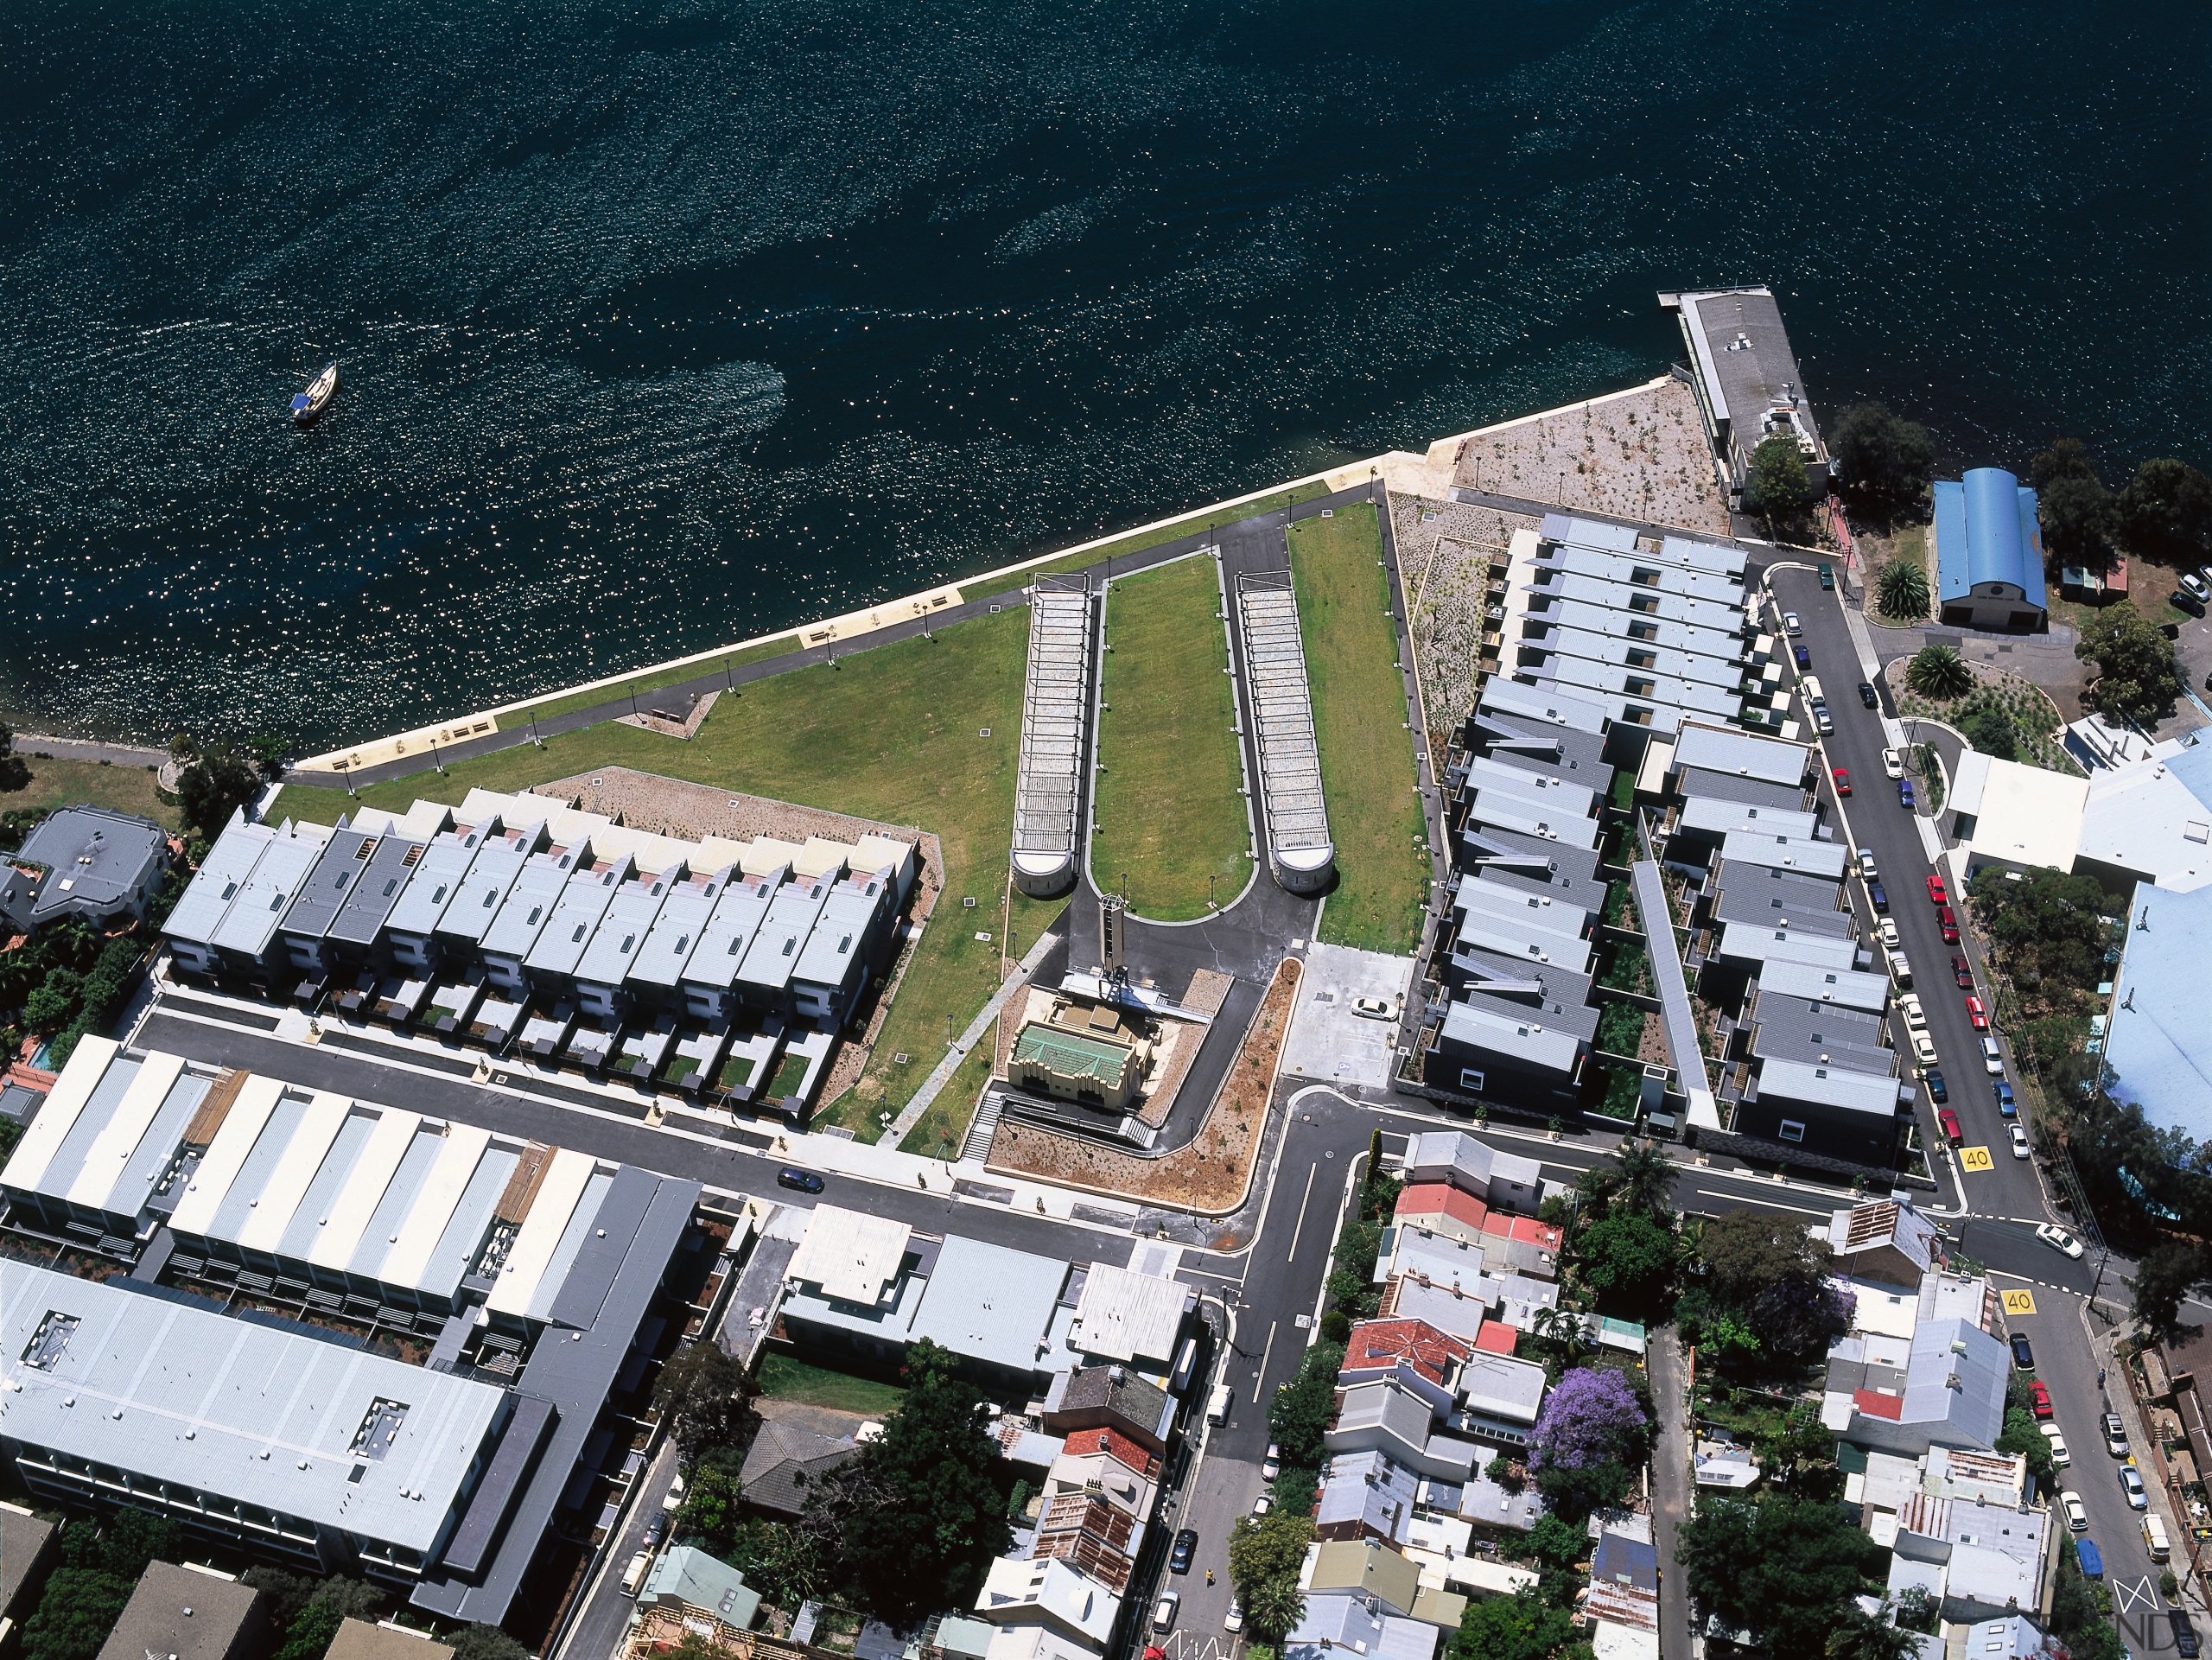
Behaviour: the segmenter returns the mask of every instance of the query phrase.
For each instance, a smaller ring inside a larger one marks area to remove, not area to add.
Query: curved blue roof
[[[1967,471],[1961,483],[1939,482],[1935,486],[1939,598],[1944,601],[1961,598],[1986,583],[2005,583],[2020,589],[2029,602],[2042,607],[2046,599],[2035,493],[2003,468],[1986,467]]]

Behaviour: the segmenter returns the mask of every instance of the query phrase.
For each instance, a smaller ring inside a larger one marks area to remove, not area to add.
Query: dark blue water
[[[1278,479],[1649,377],[1678,353],[1659,288],[1772,281],[1820,405],[1877,394],[1932,424],[1957,462],[2017,461],[2060,430],[2084,434],[2120,461],[2165,452],[2212,463],[2209,14],[2202,5],[1676,3],[1184,5],[783,0],[612,9],[577,3],[54,4],[0,16],[0,706],[53,728],[145,735],[276,724],[313,743],[396,728],[836,611]],[[346,385],[319,429],[292,430],[286,400],[331,355]]]

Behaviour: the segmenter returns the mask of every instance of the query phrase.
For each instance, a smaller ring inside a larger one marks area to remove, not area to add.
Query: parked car
[[[2079,1240],[2067,1231],[2055,1224],[2046,1223],[2037,1227],[2034,1231],[2038,1239],[2071,1259],[2081,1259],[2084,1254],[2084,1250]]]
[[[1929,1034],[1925,1030],[1911,1033],[1910,1040],[1916,1063],[1924,1069],[1933,1068],[1940,1059],[1939,1053]]]
[[[1939,906],[1947,903],[1948,895],[1945,884],[1941,875],[1930,873],[1924,880],[1929,900]]]
[[[1902,780],[1906,777],[1905,753],[1903,749],[1885,747],[1882,752],[1885,776],[1891,779]]]
[[[2102,1416],[2102,1425],[2109,1454],[2116,1458],[2123,1458],[2128,1455],[2129,1446],[2123,1421],[2116,1413],[2108,1412]]]
[[[777,1181],[780,1186],[812,1194],[823,1193],[825,1185],[823,1178],[817,1174],[785,1166],[778,1172]]]
[[[1885,952],[1890,974],[1898,989],[1910,989],[1914,982],[1909,958],[1902,950],[1890,950]]]
[[[2049,1421],[2055,1416],[2047,1386],[2039,1380],[2032,1380],[2029,1385],[2031,1400],[2031,1415],[2037,1421]]]
[[[1822,736],[1832,735],[1836,732],[1834,720],[1825,703],[1815,706],[1812,711],[1813,719],[1816,732]]]
[[[1886,913],[1889,908],[1886,893],[1881,882],[1878,880],[1868,882],[1868,894],[1870,901],[1876,913]]]
[[[2179,588],[2200,606],[2212,602],[2212,587],[2193,573],[2183,575],[2179,579]]]
[[[1795,658],[1797,666],[1801,671],[1809,671],[1811,665],[1808,651],[1802,643],[1793,647]]]
[[[648,1550],[658,1546],[663,1536],[665,1523],[665,1515],[653,1517],[640,1536],[640,1545]]]
[[[2077,1493],[2069,1490],[2061,1493],[2060,1501],[2070,1530],[2076,1533],[2086,1532],[2089,1524],[2085,1508]]]
[[[1179,1607],[1179,1592],[1169,1591],[1158,1599],[1153,1614],[1153,1625],[1155,1631],[1161,1632],[1171,1631],[1174,1626]]]
[[[2005,1118],[2016,1117],[2018,1113],[2017,1102],[2011,1084],[2002,1079],[1993,1081],[1993,1092],[2000,1116]]]
[[[1878,875],[1875,858],[1871,849],[1860,847],[1856,855],[1859,872],[1864,879],[1871,880]]]
[[[2033,1371],[2035,1364],[2031,1341],[2024,1332],[2015,1332],[2010,1334],[2009,1342],[2015,1366],[2022,1371]]]
[[[1941,1070],[1931,1067],[1923,1072],[1923,1080],[1929,1088],[1932,1101],[1940,1104],[1948,1102],[1948,1090]]]
[[[624,1594],[634,1598],[645,1575],[651,1559],[650,1552],[641,1551],[633,1555],[625,1570],[621,1583]]]
[[[1897,998],[1897,1003],[1909,1030],[1921,1030],[1926,1028],[1928,1023],[1923,1005],[1916,995],[1906,995]]]
[[[1270,1442],[1262,1460],[1262,1473],[1264,1479],[1273,1480],[1280,1474],[1280,1448],[1279,1444]]]
[[[1915,798],[1912,784],[1909,779],[1900,778],[1897,782],[1897,792],[1901,806],[1908,810],[1915,808]]]
[[[1878,922],[1878,936],[1885,948],[1897,949],[1902,944],[1894,917],[1882,916]]]
[[[1940,1128],[1946,1139],[1955,1147],[1962,1143],[1963,1133],[1959,1121],[1955,1112],[1947,1108],[1938,1111],[1937,1116]]]
[[[1970,964],[1963,956],[1955,953],[1950,956],[1950,964],[1957,985],[1963,989],[1971,989],[1974,984]]]
[[[1199,1537],[1194,1530],[1185,1528],[1178,1532],[1174,1537],[1168,1566],[1172,1574],[1186,1574],[1192,1567]]]
[[[2121,1464],[2117,1469],[2118,1478],[2130,1507],[2139,1511],[2147,1509],[2147,1493],[2139,1473],[2132,1464]]]
[[[1960,934],[1955,915],[1951,906],[1946,904],[1938,906],[1937,916],[1942,938],[1946,944],[1959,944]]]
[[[1231,1633],[1240,1632],[1243,1628],[1244,1618],[1240,1603],[1232,1599],[1224,1621],[1224,1629]]]
[[[1985,1035],[1980,1040],[1980,1047],[1986,1071],[1993,1075],[2001,1074],[2005,1067],[2005,1061],[1998,1042],[1993,1037]]]
[[[1864,706],[1870,709],[1878,709],[1878,697],[1872,683],[1863,682],[1858,683],[1858,693]]]
[[[2173,1633],[2178,1660],[2198,1660],[2202,1653],[2201,1640],[2186,1610],[2179,1606],[2165,1610],[2165,1616]]]
[[[1386,1021],[1392,1018],[1392,1006],[1387,1000],[1370,996],[1355,997],[1352,1002],[1352,1011],[1357,1016]]]
[[[1838,766],[1831,768],[1831,774],[1837,796],[1849,798],[1853,794],[1852,782],[1847,768]]]
[[[2016,1121],[2006,1125],[2013,1157],[2017,1160],[2025,1161],[2031,1157],[2031,1149],[2024,1131]]]
[[[1989,1027],[1989,1021],[1982,1000],[1976,995],[1969,995],[1963,1000],[1972,1027],[1978,1031],[1986,1031]]]
[[[1834,591],[1835,581],[1831,564],[1823,562],[1818,567],[1821,586],[1824,591]]]
[[[2054,1465],[2060,1468],[2070,1467],[2071,1460],[2062,1434],[2055,1423],[2041,1425],[2041,1431],[2047,1441]]]
[[[1273,1495],[1263,1492],[1255,1498],[1251,1513],[1255,1517],[1264,1517],[1271,1512],[1274,1506]]]
[[[1783,614],[1783,626],[1786,634],[1792,638],[1798,637],[1802,632],[1802,624],[1796,613],[1785,611]]]
[[[662,1502],[662,1510],[665,1512],[673,1512],[681,1508],[684,1499],[686,1483],[681,1472],[671,1475],[671,1485]]]

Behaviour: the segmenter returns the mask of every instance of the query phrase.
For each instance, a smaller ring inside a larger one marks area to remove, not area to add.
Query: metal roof
[[[769,909],[777,888],[788,875],[787,867],[761,876],[747,875],[727,884],[715,905],[702,936],[691,951],[682,972],[684,982],[724,991],[736,982],[746,954]]]
[[[626,977],[629,983],[672,989],[684,977],[685,968],[695,951],[703,949],[702,941],[726,884],[734,878],[737,868],[733,865],[709,873],[696,873],[671,889],[644,942],[634,956]]]
[[[601,924],[573,972],[579,980],[605,986],[620,987],[637,962],[637,952],[648,935],[665,899],[682,880],[675,872],[641,874],[616,890]]]
[[[570,875],[524,962],[531,971],[562,976],[573,976],[622,881],[632,873],[627,856],[587,869],[578,869]]]
[[[164,936],[200,944],[209,944],[233,900],[247,881],[257,862],[277,835],[274,828],[264,824],[238,821],[224,829],[163,927]]]
[[[350,828],[334,829],[315,863],[301,881],[298,895],[284,915],[283,932],[289,936],[307,939],[321,939],[339,917],[351,887],[374,852],[377,838]]]
[[[1173,1346],[1182,1328],[1185,1309],[1195,1298],[1195,1289],[1182,1282],[1096,1262],[1090,1265],[1077,1308],[1084,1353],[1127,1361],[1141,1358],[1166,1362],[1172,1359]]]

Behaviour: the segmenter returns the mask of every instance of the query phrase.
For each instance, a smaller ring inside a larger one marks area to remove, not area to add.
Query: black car
[[[2200,1638],[2186,1611],[2179,1607],[2167,1609],[2166,1613],[2174,1635],[2177,1652],[2182,1660],[2196,1660],[2202,1652]]]
[[[1878,709],[1878,697],[1872,683],[1861,682],[1858,684],[1858,692],[1864,706],[1870,709]]]
[[[1929,1089],[1931,1098],[1937,1105],[1948,1103],[1948,1088],[1940,1069],[1930,1068],[1923,1073],[1923,1079]]]
[[[1868,882],[1868,895],[1874,910],[1878,913],[1887,913],[1889,907],[1885,891],[1881,882],[1878,880]]]
[[[825,1189],[824,1180],[819,1175],[785,1166],[778,1172],[777,1181],[781,1186],[812,1194],[821,1194]]]
[[[2010,1343],[2016,1368],[2023,1371],[2032,1371],[2035,1366],[2031,1342],[2024,1332],[2015,1332],[2010,1334]]]
[[[1197,1531],[1186,1528],[1177,1534],[1174,1539],[1169,1562],[1170,1572],[1178,1574],[1187,1574],[1192,1566],[1198,1540]]]

